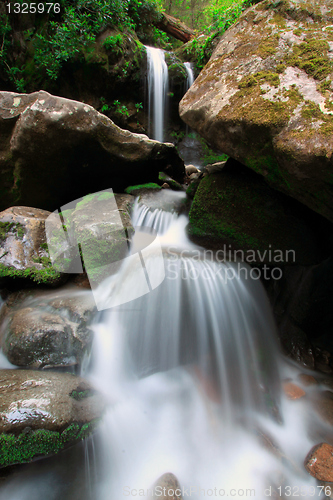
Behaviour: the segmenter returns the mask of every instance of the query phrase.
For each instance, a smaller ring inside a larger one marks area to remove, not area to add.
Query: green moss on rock
[[[18,435],[3,433],[0,436],[0,467],[6,467],[10,465],[30,462],[37,457],[46,456],[57,453],[69,446],[89,436],[97,426],[99,419],[96,419],[83,425],[79,425],[79,423],[73,423],[61,432],[52,431],[43,429],[39,429],[35,431],[22,432]]]
[[[134,194],[134,192],[139,190],[142,189],[161,189],[161,188],[158,184],[154,183],[147,183],[145,184],[136,185],[132,186],[128,186],[125,190],[125,193],[130,194]]]
[[[297,67],[304,70],[309,75],[318,80],[322,80],[332,73],[333,69],[332,63],[328,56],[329,46],[328,42],[326,40],[314,39],[310,39],[293,46],[293,53],[291,57],[286,57],[285,61],[288,65]]]
[[[44,269],[38,269],[33,267],[24,269],[17,269],[13,267],[6,266],[0,263],[0,278],[14,278],[29,279],[36,283],[41,284],[49,284],[58,283],[61,278],[61,274],[59,273],[50,265],[48,267],[44,267]]]
[[[285,197],[269,188],[262,178],[258,176],[236,162],[230,162],[221,172],[209,175],[203,178],[198,187],[193,201],[189,216],[190,221],[189,232],[191,236],[207,239],[215,244],[228,242],[234,242],[235,246],[243,249],[264,252],[270,249],[284,252],[291,250],[295,252],[296,262],[305,264],[316,260],[317,256],[316,244],[311,231],[306,225],[303,220],[298,218],[291,202]]]

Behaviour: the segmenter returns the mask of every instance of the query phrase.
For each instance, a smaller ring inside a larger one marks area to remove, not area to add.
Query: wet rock
[[[227,162],[225,161],[221,161],[223,162],[219,162],[212,164],[210,164],[205,167],[205,172],[207,172],[209,174],[220,172],[225,166]]]
[[[91,285],[96,285],[100,283],[106,278],[117,271],[123,258],[127,255],[130,238],[134,232],[131,221],[130,214],[134,201],[134,197],[128,194],[112,194],[107,191],[86,196],[73,210],[63,212],[68,234],[74,243],[74,248],[77,249],[77,243],[80,243],[83,262]]]
[[[173,177],[182,179],[185,173],[183,161],[179,157],[174,146],[168,143],[163,144],[149,139],[144,135],[131,133],[118,127],[108,118],[87,104],[51,95],[43,91],[27,94],[19,94],[8,92],[0,92],[0,127],[1,131],[0,152],[0,170],[1,200],[0,209],[16,204],[36,206],[53,211],[63,205],[92,192],[97,192],[107,188],[122,191],[128,184],[129,177],[136,184],[158,180],[158,173],[164,170]]]
[[[197,173],[193,173],[189,175],[189,179],[192,181],[194,181],[198,179],[199,179],[202,174],[198,172]]]
[[[288,399],[292,400],[296,400],[301,398],[305,396],[305,391],[296,384],[292,382],[288,381],[283,383],[283,388],[284,392]]]
[[[332,331],[333,325],[333,260],[329,258],[317,265],[308,267],[298,266],[289,266],[284,269],[283,276],[278,280],[272,280],[267,288],[274,311],[275,316],[279,329],[281,342],[284,352],[300,363],[312,369],[324,368],[326,372],[332,368],[327,364],[330,359],[327,355],[325,357],[320,355],[321,350],[333,353]]]
[[[238,249],[244,250],[242,254],[238,253],[238,259],[246,260],[251,263],[269,263],[275,266],[298,263],[306,265],[316,263],[321,256],[321,250],[318,246],[316,234],[314,230],[307,220],[299,204],[270,188],[262,178],[234,160],[229,159],[227,163],[220,172],[207,175],[201,181],[194,197],[189,216],[189,233],[198,244],[211,245],[223,249],[223,245],[228,243]]]
[[[103,412],[105,404],[102,398],[87,381],[81,378],[68,374],[38,372],[30,370],[0,370],[0,466],[5,467],[13,464],[29,462],[35,459],[57,453],[89,436],[96,428]]]
[[[66,280],[66,276],[53,268],[49,256],[45,233],[45,220],[51,213],[47,211],[28,207],[14,206],[0,213],[0,282],[4,284],[14,280],[23,279],[26,281],[32,281],[39,284],[58,285]]]
[[[2,351],[10,362],[17,366],[43,369],[59,367],[80,366],[90,352],[93,337],[93,333],[90,327],[90,322],[96,309],[91,293],[87,292],[63,291],[48,293],[35,290],[25,290],[10,295],[1,311],[1,325],[0,330]]]
[[[180,103],[180,114],[182,119],[208,141],[210,145],[222,151],[263,176],[268,184],[296,199],[333,222],[333,189],[331,179],[333,140],[331,132],[333,121],[330,103],[333,97],[330,29],[325,28],[333,24],[332,10],[328,9],[326,0],[305,4],[288,0],[277,5],[274,0],[266,0],[249,9],[239,18],[237,23],[225,32],[211,58]]]
[[[309,474],[316,478],[317,480],[324,481],[333,482],[333,446],[329,444],[325,443],[320,444],[315,446],[309,453],[305,460],[305,467]]]
[[[168,183],[163,183],[161,187],[163,189],[171,189]]]
[[[160,182],[163,182],[168,184],[170,188],[176,191],[183,191],[184,189],[182,185],[178,182],[173,179],[168,175],[163,172],[160,172],[159,174],[159,178]]]
[[[189,176],[194,173],[198,173],[199,171],[194,165],[190,164],[191,165],[186,165],[185,167],[186,175]]]
[[[180,500],[183,498],[181,492],[181,488],[177,478],[174,474],[170,473],[165,473],[158,479],[154,485],[154,500],[157,500],[158,498],[162,498],[166,500]]]

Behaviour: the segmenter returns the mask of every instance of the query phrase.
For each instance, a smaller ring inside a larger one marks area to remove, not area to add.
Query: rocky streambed
[[[112,121],[87,104],[58,97],[42,91],[26,95],[0,91],[0,169],[1,191],[0,236],[0,284],[3,303],[0,313],[0,336],[2,353],[13,366],[0,371],[0,467],[6,467],[61,453],[68,456],[73,452],[66,449],[85,440],[97,429],[110,402],[79,374],[89,363],[97,308],[90,287],[97,287],[106,276],[99,270],[111,260],[116,262],[125,257],[133,231],[130,215],[135,196],[145,194],[152,210],[157,210],[161,189],[187,190],[187,201],[176,209],[181,213],[189,212],[188,234],[193,242],[212,252],[215,261],[223,250],[223,262],[234,259],[237,253],[260,274],[275,314],[281,347],[287,356],[301,365],[301,378],[286,377],[283,382],[284,396],[300,408],[304,401],[316,410],[325,431],[315,433],[318,444],[304,457],[306,470],[322,484],[333,484],[331,469],[332,440],[333,306],[332,156],[331,133],[333,61],[332,50],[333,3],[287,1],[276,4],[265,0],[245,12],[237,24],[224,34],[210,60],[181,102],[180,116],[213,146],[230,156],[228,161],[198,169],[183,162],[172,144],[162,143],[117,127]],[[73,250],[90,270],[89,274],[70,274],[53,261],[49,250],[45,226],[52,210],[60,216],[62,235],[69,243],[60,258],[71,260]],[[165,475],[161,484],[180,485],[176,477]],[[74,200],[75,205],[69,216],[62,207]],[[201,374],[201,384],[212,394],[212,388]],[[116,210],[105,202],[114,196]],[[264,439],[270,448],[276,448],[265,434]],[[111,188],[115,191],[109,197],[104,191]]]

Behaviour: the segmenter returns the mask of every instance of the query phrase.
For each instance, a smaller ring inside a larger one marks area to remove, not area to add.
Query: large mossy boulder
[[[332,61],[333,21],[333,2],[324,0],[303,2],[299,0],[285,0],[278,2],[266,0],[245,11],[236,24],[225,33],[209,61],[180,103],[180,113],[183,120],[215,147],[262,175],[271,186],[295,198],[333,222],[333,176],[332,172],[333,130],[333,65]]]
[[[180,179],[184,176],[184,165],[173,145],[148,139],[145,135],[131,133],[118,127],[109,119],[87,104],[50,95],[46,92],[40,91],[29,95],[6,92],[0,92],[0,183],[1,209],[16,204],[32,206],[52,210],[81,196],[107,188],[121,191],[130,184],[139,184],[158,180],[159,171],[167,170],[168,174]]]
[[[297,264],[308,265],[319,261],[322,255],[316,240],[316,234],[308,222],[300,204],[270,188],[262,178],[234,160],[229,159],[224,168],[219,172],[207,174],[200,183],[193,200],[189,216],[190,221],[189,234],[199,244],[217,249],[231,249],[240,250],[236,256],[251,263],[288,264]]]
[[[91,385],[83,379],[70,374],[40,372],[29,370],[0,370],[0,467],[4,467],[14,464],[24,463],[57,453],[89,436],[96,428],[100,420],[105,407],[103,399]]]
[[[29,207],[19,206],[14,206],[0,213],[0,284],[8,284],[9,281],[22,279],[39,284],[45,284],[51,286],[55,286],[65,281],[66,276],[54,269],[49,258],[48,249],[45,232],[45,221],[50,214],[48,211]]]

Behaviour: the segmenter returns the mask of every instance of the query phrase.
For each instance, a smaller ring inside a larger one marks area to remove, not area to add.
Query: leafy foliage
[[[86,54],[94,50],[97,36],[107,28],[116,28],[118,32],[139,30],[150,21],[148,15],[156,15],[156,7],[153,0],[59,0],[61,7],[60,14],[56,14],[52,11],[48,14],[39,15],[38,19],[22,33],[32,58],[32,71],[41,77],[45,76],[51,81],[57,79],[63,64],[70,60],[84,58]],[[4,10],[0,8],[0,69],[14,85],[17,91],[24,92],[28,71],[26,66],[16,60],[12,53],[13,45],[13,30],[12,26],[14,14],[10,15]],[[104,42],[104,47],[117,53],[121,53],[123,38],[122,32],[113,36],[109,36]]]

